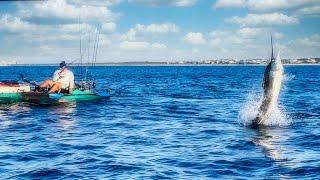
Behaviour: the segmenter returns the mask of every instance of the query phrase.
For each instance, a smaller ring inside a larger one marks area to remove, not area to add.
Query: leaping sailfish
[[[262,103],[259,109],[257,116],[253,121],[252,126],[257,127],[263,124],[271,115],[275,110],[277,107],[277,103],[281,88],[283,76],[283,66],[280,59],[279,52],[276,58],[274,58],[274,53],[272,35],[271,38],[271,59],[265,70],[264,75],[263,82],[262,87],[263,85],[263,94],[264,92]]]

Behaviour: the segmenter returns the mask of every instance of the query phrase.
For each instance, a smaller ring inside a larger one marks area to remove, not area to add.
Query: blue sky
[[[49,0],[47,1],[11,2],[0,2],[0,61],[17,61],[21,63],[56,63],[63,59],[69,61],[80,57],[79,42],[81,35],[83,56],[87,53],[87,49],[94,46],[93,40],[96,32],[100,31],[100,47],[98,53],[97,62],[150,61],[162,61],[195,60],[229,58],[245,59],[250,58],[268,58],[270,53],[269,38],[272,33],[275,39],[276,50],[280,52],[283,58],[320,57],[320,0],[180,0]]]

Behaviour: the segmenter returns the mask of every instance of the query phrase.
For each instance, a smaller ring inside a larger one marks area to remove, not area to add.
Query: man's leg
[[[59,92],[60,91],[62,86],[61,83],[58,82],[54,82],[52,87],[48,93],[52,93]]]
[[[53,86],[54,85],[54,81],[50,80],[47,80],[41,84],[40,87],[43,88],[49,88]]]

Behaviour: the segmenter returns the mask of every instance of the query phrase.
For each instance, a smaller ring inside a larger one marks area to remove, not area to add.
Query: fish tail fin
[[[260,126],[261,124],[261,119],[262,121],[261,117],[258,116],[254,119],[253,120],[251,126],[254,128],[256,128]]]

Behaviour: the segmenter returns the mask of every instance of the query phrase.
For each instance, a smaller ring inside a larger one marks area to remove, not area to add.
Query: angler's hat
[[[67,65],[65,61],[63,61],[59,64],[60,68],[62,68],[67,66]]]

